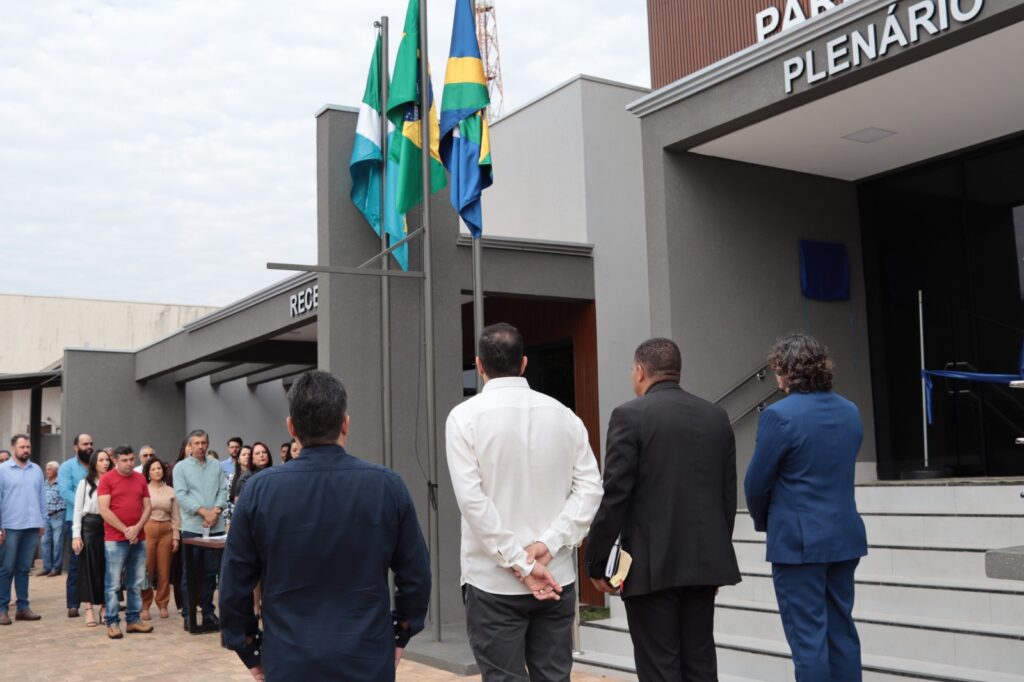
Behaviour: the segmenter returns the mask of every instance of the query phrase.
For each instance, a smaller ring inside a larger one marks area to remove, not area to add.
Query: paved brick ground
[[[65,579],[63,575],[57,578],[30,578],[31,608],[43,618],[36,622],[15,621],[11,626],[0,627],[0,678],[7,680],[88,682],[95,680],[110,682],[129,680],[220,682],[252,680],[233,652],[220,648],[218,635],[189,635],[183,631],[180,618],[160,619],[155,608],[152,612],[155,631],[150,634],[127,635],[121,640],[109,640],[102,625],[95,628],[86,628],[84,618],[68,619],[64,607]],[[471,681],[481,678],[465,678],[407,661],[399,666],[398,677],[399,682],[447,682],[456,680]],[[573,682],[595,682],[600,678],[574,673]]]

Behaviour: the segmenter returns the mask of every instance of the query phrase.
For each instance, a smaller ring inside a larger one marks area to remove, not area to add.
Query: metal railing
[[[770,367],[765,363],[752,372],[747,375],[714,400],[713,403],[717,405],[755,379],[759,382],[765,381]]]
[[[730,419],[730,425],[734,426],[756,411],[758,413],[763,412],[770,403],[771,399],[782,392],[776,386],[759,400],[748,407],[738,416]]]
[[[755,380],[760,383],[766,381],[770,370],[769,365],[765,363],[752,372],[746,375],[713,401],[716,405],[720,404],[735,393]],[[776,386],[758,400],[744,409],[738,416],[730,418],[730,425],[734,426],[756,411],[758,413],[762,412],[776,395],[781,392]]]

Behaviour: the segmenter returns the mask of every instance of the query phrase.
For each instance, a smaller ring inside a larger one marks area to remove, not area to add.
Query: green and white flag
[[[383,109],[380,94],[380,67],[382,56],[382,38],[378,36],[357,121],[356,132],[350,164],[352,184],[350,196],[354,204],[377,234],[381,234],[381,165],[382,161],[381,132]],[[389,245],[401,240],[406,234],[405,216],[397,212],[395,199],[399,171],[398,164],[389,159],[388,164],[384,226]],[[403,270],[408,270],[408,245],[403,245],[391,253]],[[388,139],[390,145],[394,138],[394,125],[388,122]]]

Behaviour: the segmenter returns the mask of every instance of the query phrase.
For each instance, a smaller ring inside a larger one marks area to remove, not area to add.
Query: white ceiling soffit
[[[1024,130],[1024,22],[1006,28],[693,148],[696,153],[847,180],[858,180]],[[843,137],[873,128],[897,133],[867,144]]]
[[[316,342],[318,339],[318,327],[316,321],[314,323],[297,328],[274,337],[270,340],[281,341],[311,341]]]

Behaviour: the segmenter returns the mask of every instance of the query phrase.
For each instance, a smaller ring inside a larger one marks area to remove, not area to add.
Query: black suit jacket
[[[587,539],[586,563],[589,576],[603,578],[607,558],[617,537],[622,534],[622,546],[634,559],[623,589],[623,597],[637,596],[679,586],[719,586],[739,583],[741,578],[731,540],[736,514],[736,470],[734,433],[724,410],[683,390],[677,383],[669,381],[654,384],[645,395],[616,408],[609,421],[604,476],[604,496]]]

